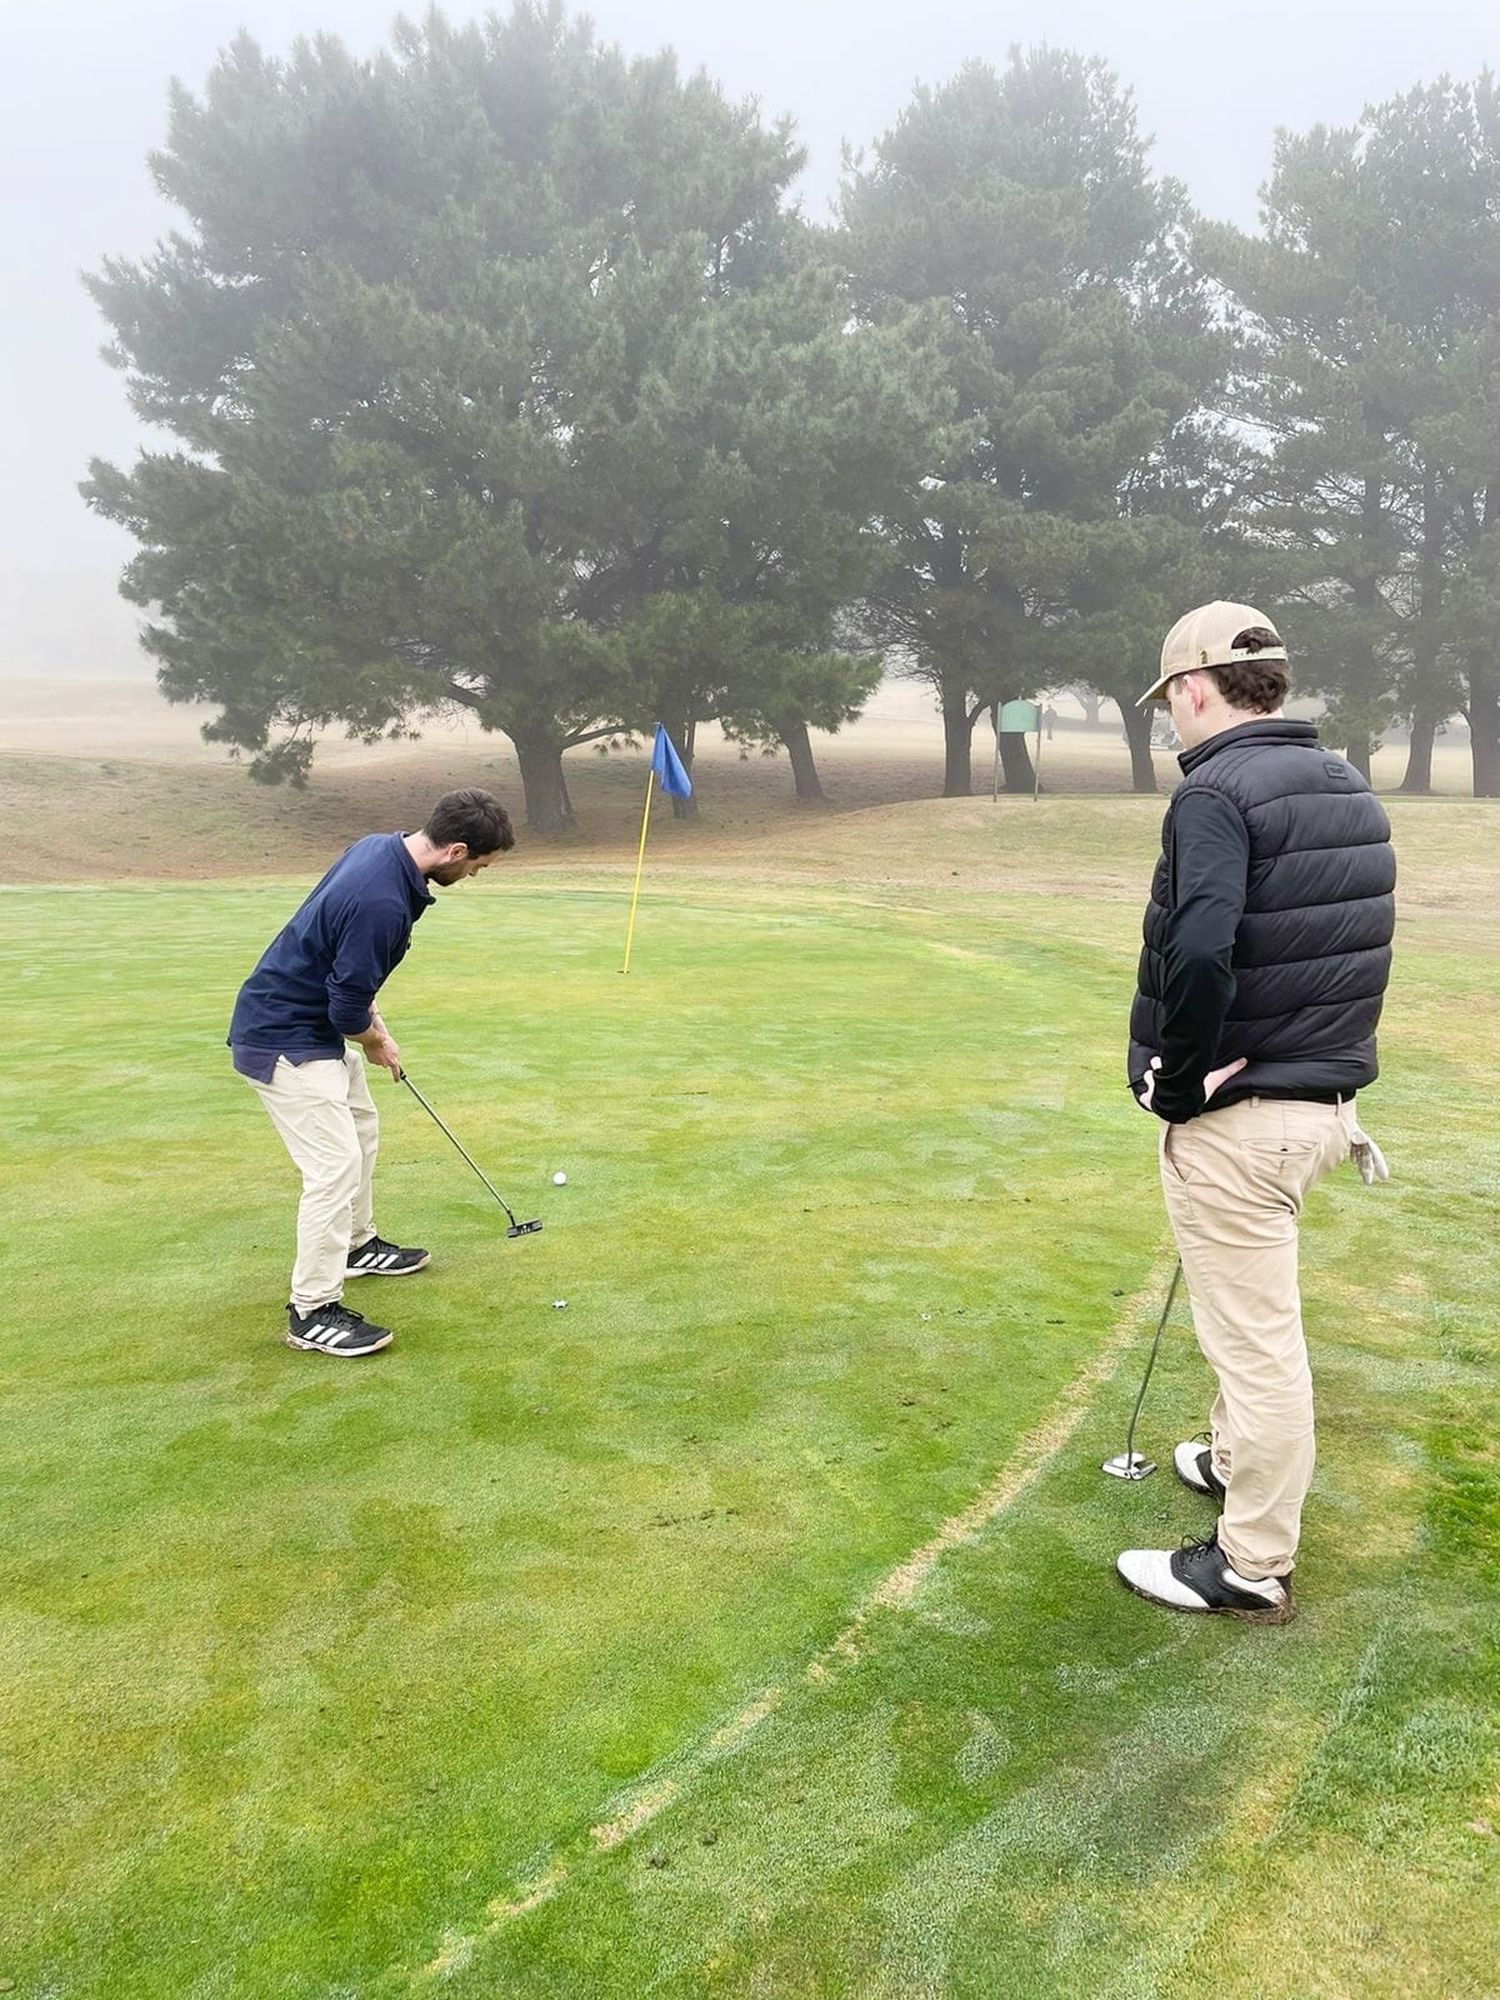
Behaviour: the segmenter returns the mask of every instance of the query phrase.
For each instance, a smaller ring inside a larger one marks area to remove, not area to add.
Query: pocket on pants
[[[1253,1183],[1257,1184],[1295,1216],[1300,1215],[1303,1199],[1322,1173],[1322,1148],[1319,1142],[1295,1137],[1275,1145],[1268,1143],[1247,1144],[1244,1149],[1246,1167]]]
[[[1187,1127],[1163,1121],[1160,1145],[1160,1155],[1164,1169],[1178,1183],[1185,1186],[1190,1181],[1191,1143],[1183,1143]]]
[[[319,1058],[297,1065],[282,1057],[272,1082],[284,1094],[290,1094],[303,1101],[318,1099],[334,1103],[346,1103],[348,1092],[348,1071],[342,1058]]]
[[[1188,1198],[1190,1183],[1181,1155],[1181,1128],[1163,1121],[1159,1143],[1159,1159],[1160,1173],[1164,1184],[1178,1191],[1184,1199]]]

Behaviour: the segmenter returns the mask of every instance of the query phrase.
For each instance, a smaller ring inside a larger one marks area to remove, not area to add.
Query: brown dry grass
[[[375,828],[418,825],[435,795],[456,784],[488,784],[520,812],[519,770],[506,742],[461,719],[436,722],[420,740],[367,747],[333,737],[320,746],[312,784],[303,792],[259,786],[198,733],[205,712],[168,707],[150,681],[7,681],[0,727],[0,882],[314,876],[347,842]],[[828,808],[798,807],[785,758],[748,757],[711,731],[698,749],[699,820],[676,822],[659,802],[653,818],[651,869],[656,878],[677,871],[890,889],[1067,893],[1084,865],[1094,895],[1132,899],[1140,894],[1175,760],[1158,753],[1159,798],[1131,795],[1127,754],[1116,730],[1062,731],[1044,746],[1044,800],[986,797],[990,737],[975,731],[975,798],[941,800],[941,728],[916,688],[883,688],[859,725],[817,743]],[[1477,922],[1500,844],[1494,807],[1453,797],[1391,802],[1401,847],[1405,910]],[[567,767],[581,829],[561,841],[522,834],[511,867],[613,875],[632,866],[645,770],[644,750],[607,757],[577,751]],[[1438,782],[1458,793],[1467,767],[1463,751],[1441,747]],[[1400,751],[1391,750],[1377,764],[1378,784],[1399,779]],[[1068,836],[1059,843],[1053,804],[1068,798]],[[1443,820],[1442,839],[1427,839],[1433,813]]]

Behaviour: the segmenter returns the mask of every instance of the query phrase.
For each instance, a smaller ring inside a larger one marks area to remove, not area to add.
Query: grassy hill
[[[1366,1107],[1396,1178],[1370,1193],[1346,1169],[1309,1206],[1303,1277],[1322,1427],[1295,1624],[1278,1632],[1171,1617],[1127,1595],[1111,1574],[1118,1547],[1205,1532],[1213,1515],[1166,1472],[1128,1489],[1097,1470],[1120,1439],[1170,1265],[1148,1128],[1121,1085],[1119,1046],[1159,800],[914,801],[807,819],[768,805],[738,829],[662,825],[629,981],[620,979],[626,856],[616,847],[528,848],[430,912],[385,998],[411,1072],[542,1235],[520,1244],[406,1094],[384,1086],[380,1227],[435,1251],[422,1277],[353,1301],[398,1329],[389,1354],[350,1370],[279,1344],[295,1188],[273,1133],[221,1047],[234,986],[346,829],[391,822],[434,776],[393,763],[305,799],[79,763],[69,811],[39,803],[40,859],[8,846],[3,959],[6,1397],[0,1632],[6,1667],[0,1976],[55,1999],[611,1995],[1272,1998],[1493,1995],[1500,1952],[1500,1511],[1495,1132],[1483,1065],[1497,1041],[1494,815],[1481,806],[1400,806],[1405,898],[1383,1078]],[[1202,1425],[1209,1385],[1183,1316],[1169,1337],[1144,1424],[1154,1457]]]

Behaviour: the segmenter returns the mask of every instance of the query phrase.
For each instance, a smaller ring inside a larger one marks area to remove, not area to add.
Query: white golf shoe
[[[1180,1443],[1174,1448],[1173,1459],[1174,1468],[1180,1481],[1194,1491],[1211,1496],[1222,1505],[1226,1495],[1226,1487],[1213,1466],[1211,1449],[1202,1437]]]
[[[1280,1624],[1289,1622],[1293,1614],[1290,1576],[1253,1579],[1239,1575],[1217,1544],[1216,1533],[1205,1540],[1187,1542],[1177,1550],[1129,1550],[1117,1557],[1117,1572],[1131,1590],[1150,1601],[1177,1611],[1224,1613],[1253,1623]]]

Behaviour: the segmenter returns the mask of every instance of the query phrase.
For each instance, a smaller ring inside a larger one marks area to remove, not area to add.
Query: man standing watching
[[[378,1118],[365,1075],[366,1056],[400,1079],[400,1055],[375,1005],[378,990],[407,952],[413,925],[434,899],[428,884],[451,886],[479,872],[515,844],[510,819],[498,800],[483,790],[461,790],[440,797],[421,832],[371,835],[354,843],[334,865],[271,944],[239,991],[228,1036],[235,1069],[255,1087],[303,1180],[286,1336],[290,1346],[346,1357],[363,1357],[390,1345],[392,1334],[341,1303],[346,1277],[409,1275],[429,1264],[429,1252],[384,1241],[375,1231],[371,1185],[378,1147]]]
[[[1292,1616],[1291,1578],[1314,1461],[1313,1397],[1298,1293],[1298,1221],[1306,1193],[1352,1152],[1367,1179],[1384,1176],[1384,1163],[1355,1123],[1354,1094],[1377,1077],[1375,1032],[1390,971],[1395,863],[1387,817],[1362,776],[1320,744],[1313,724],[1284,717],[1288,657],[1274,626],[1251,606],[1219,601],[1189,612],[1166,637],[1159,677],[1140,702],[1166,702],[1182,745],[1182,778],[1165,817],[1130,1025],[1129,1080],[1139,1102],[1159,1119],[1160,1178],[1189,1293],[1198,1341],[1219,1382],[1207,1439],[1176,1446],[1178,1478],[1222,1508],[1214,1533],[1175,1551],[1131,1550],[1117,1558],[1119,1576],[1140,1595],[1168,1607],[1282,1624]]]

